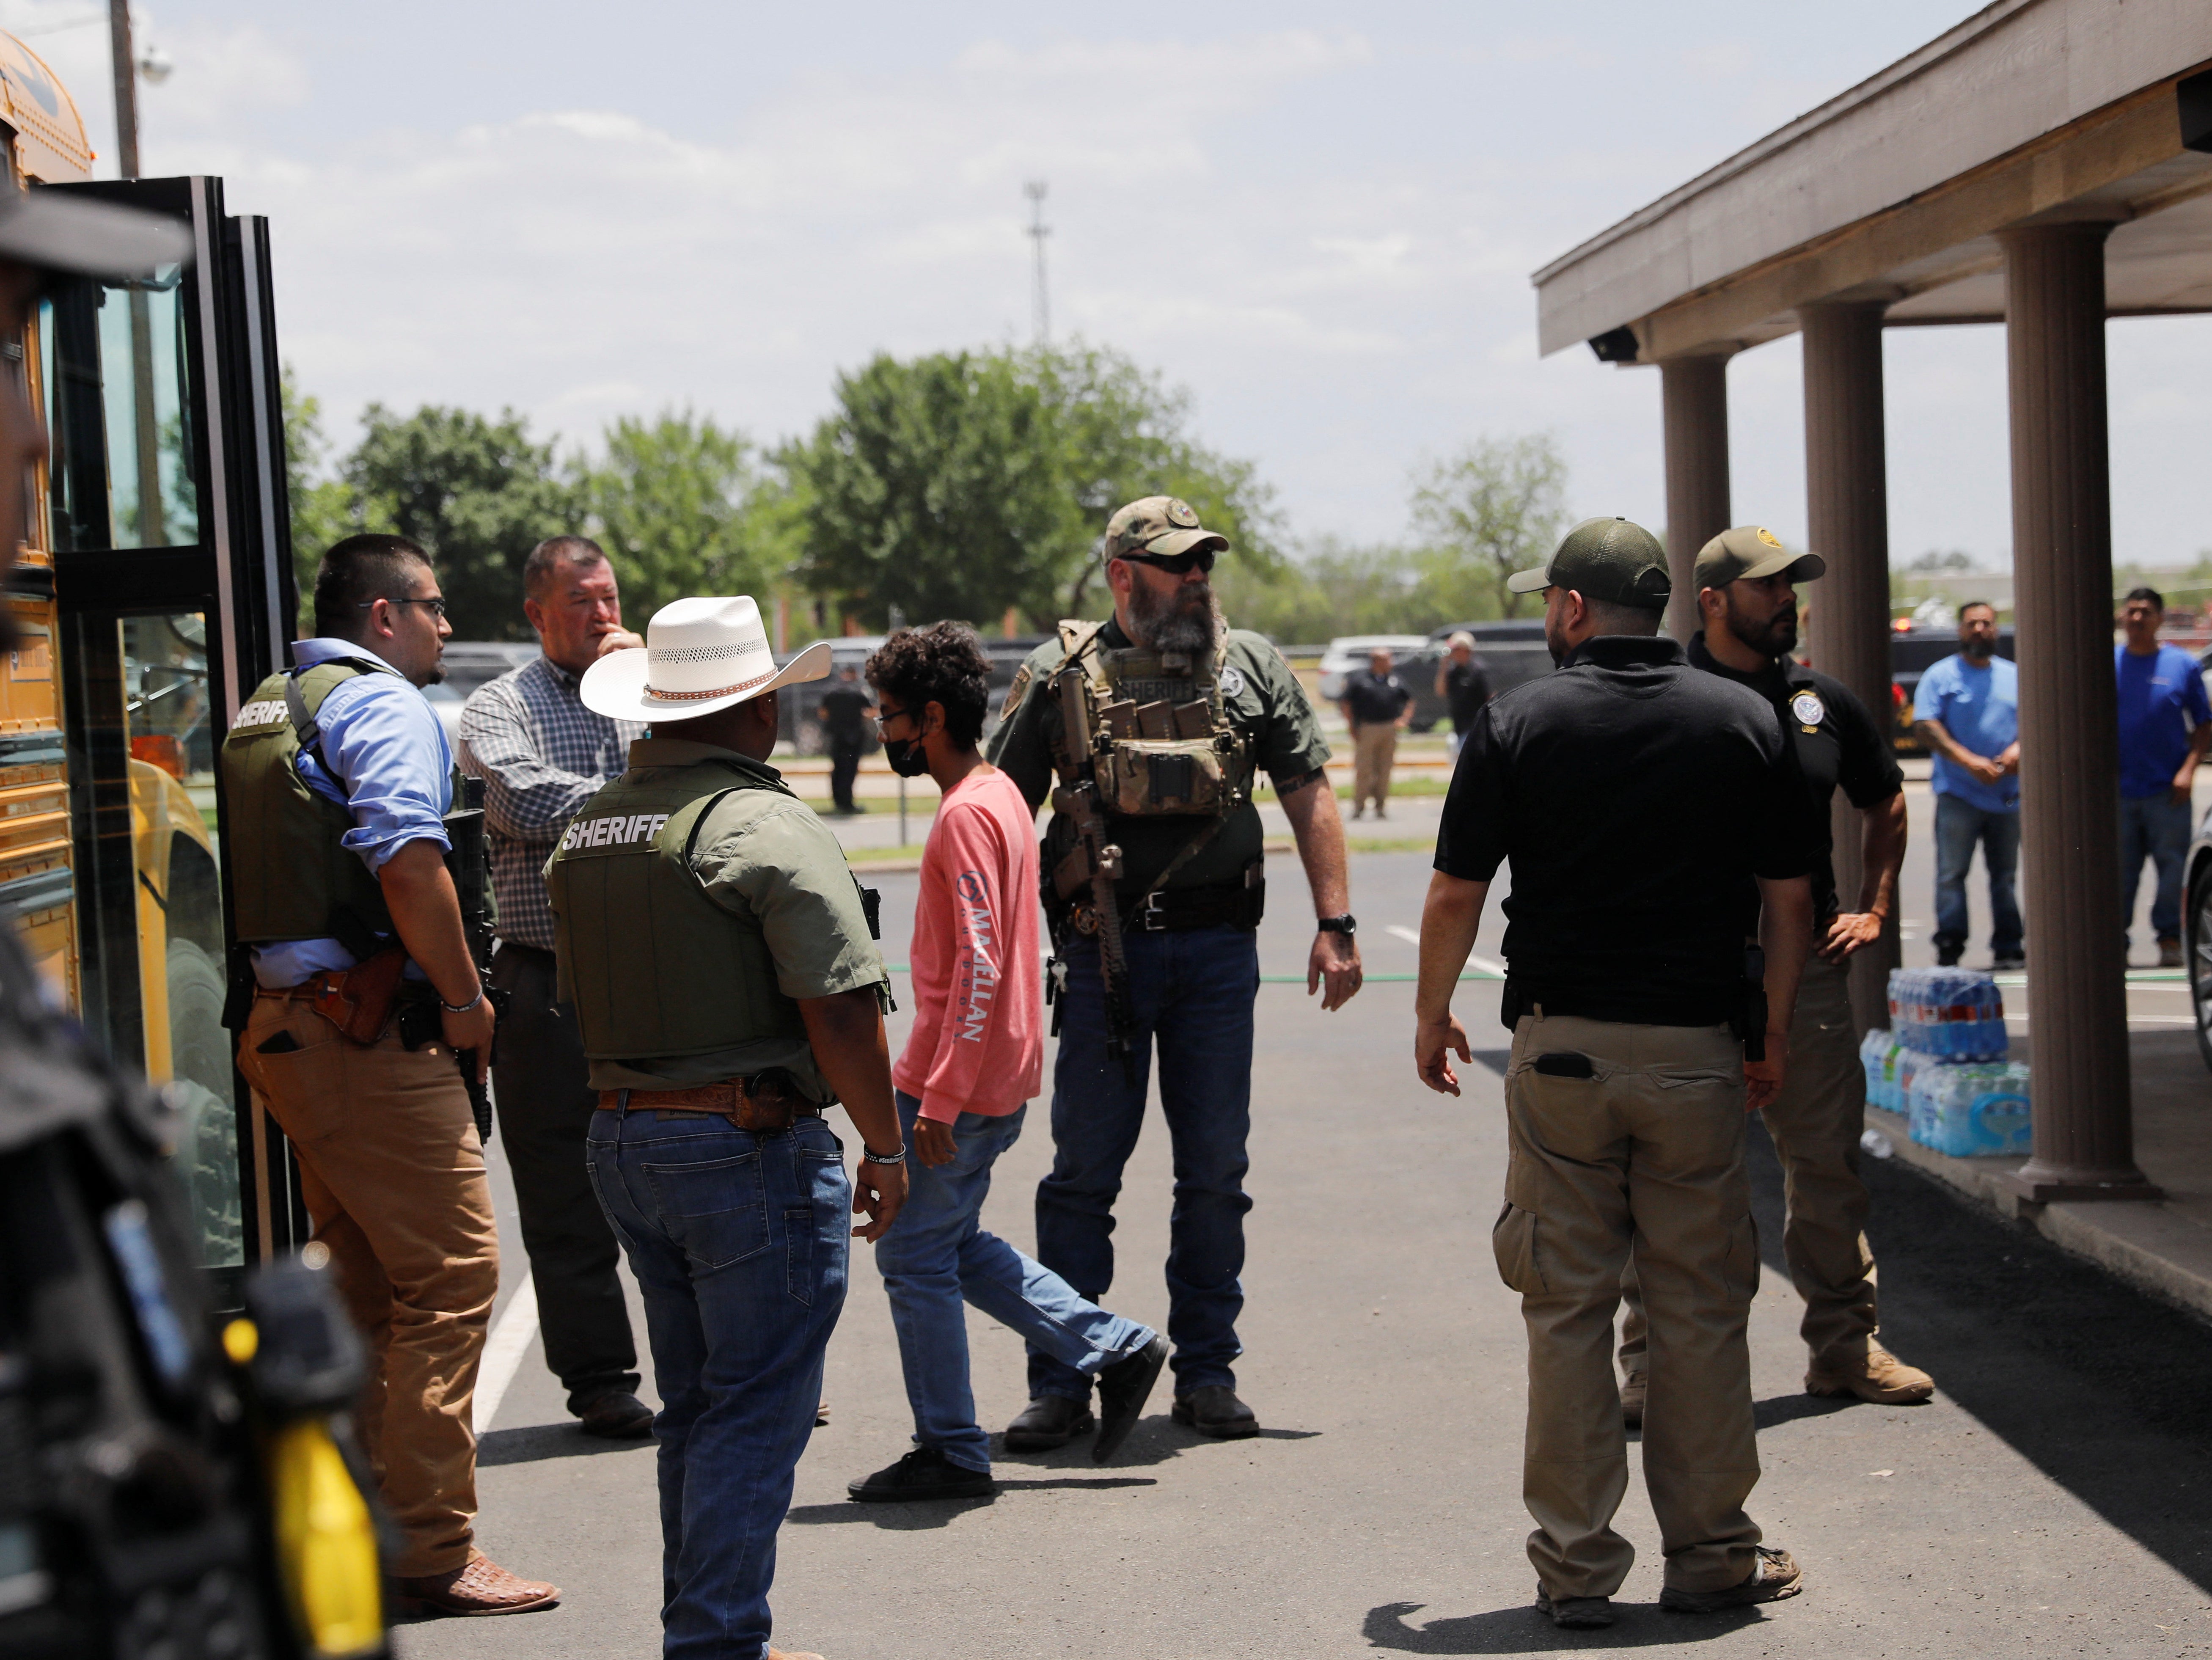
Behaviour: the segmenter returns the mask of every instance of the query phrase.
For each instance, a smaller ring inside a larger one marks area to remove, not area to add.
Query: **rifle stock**
[[[1121,868],[1121,848],[1106,841],[1095,778],[1096,753],[1091,743],[1090,692],[1082,671],[1071,667],[1055,678],[1054,690],[1060,706],[1067,762],[1062,789],[1055,793],[1055,807],[1067,814],[1078,832],[1078,846],[1088,873],[1091,928],[1083,928],[1079,914],[1078,931],[1095,933],[1098,943],[1102,988],[1105,998],[1109,1049],[1120,1059],[1127,1082],[1137,1082],[1133,1038],[1134,1025],[1116,888]]]

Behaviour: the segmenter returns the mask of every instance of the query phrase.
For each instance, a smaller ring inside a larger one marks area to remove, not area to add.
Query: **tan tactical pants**
[[[329,1247],[343,1298],[369,1347],[369,1372],[356,1419],[366,1456],[403,1545],[391,1571],[399,1578],[435,1575],[465,1566],[471,1554],[476,1499],[472,1396],[498,1278],[496,1232],[482,1149],[452,1052],[441,1045],[410,1054],[394,1032],[372,1049],[352,1045],[303,1002],[258,996],[239,1053],[240,1069],[295,1146],[315,1238]]]
[[[1506,1201],[1492,1237],[1502,1278],[1522,1295],[1530,1353],[1523,1499],[1538,1525],[1528,1545],[1540,1582],[1553,1597],[1610,1596],[1623,1584],[1635,1552],[1610,1526],[1626,1486],[1626,1435],[1612,1365],[1613,1323],[1623,1268],[1634,1249],[1649,1303],[1650,1391],[1643,1434],[1644,1481],[1660,1525],[1667,1584],[1690,1590],[1724,1590],[1749,1576],[1761,1534],[1742,1507],[1759,1476],[1746,1329],[1759,1263],[1743,1160],[1743,1080],[1740,1047],[1726,1028],[1658,1027],[1536,1014],[1518,1022],[1505,1082],[1510,1150]],[[1595,1075],[1587,1079],[1538,1073],[1534,1062],[1546,1055],[1587,1057]]]
[[[1389,797],[1399,728],[1389,722],[1364,722],[1354,727],[1355,812],[1363,812],[1370,800],[1380,812]]]
[[[1859,1172],[1860,1139],[1864,1128],[1864,1072],[1857,1053],[1858,1036],[1849,994],[1849,970],[1814,957],[1807,964],[1791,1027],[1790,1055],[1783,1090],[1763,1116],[1784,1168],[1787,1209],[1783,1245],[1791,1279],[1806,1305],[1801,1329],[1812,1357],[1862,1355],[1878,1329],[1875,1268],[1863,1231],[1870,1201]],[[1644,1319],[1632,1262],[1622,1280],[1626,1311],[1620,1355],[1625,1371],[1641,1371],[1645,1363]]]

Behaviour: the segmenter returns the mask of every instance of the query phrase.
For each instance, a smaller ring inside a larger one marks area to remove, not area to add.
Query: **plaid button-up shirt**
[[[465,770],[486,781],[486,822],[501,939],[551,952],[556,939],[542,870],[568,822],[610,778],[625,770],[629,745],[646,733],[645,723],[613,720],[589,710],[580,702],[577,679],[543,656],[483,685],[468,698],[460,719],[459,759]]]

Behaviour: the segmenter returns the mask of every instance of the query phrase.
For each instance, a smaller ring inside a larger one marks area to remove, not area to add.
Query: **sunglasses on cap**
[[[1194,567],[1201,572],[1210,574],[1215,564],[1218,550],[1209,545],[1171,556],[1158,556],[1142,552],[1127,552],[1114,556],[1127,561],[1146,564],[1162,571],[1179,577],[1188,574]]]

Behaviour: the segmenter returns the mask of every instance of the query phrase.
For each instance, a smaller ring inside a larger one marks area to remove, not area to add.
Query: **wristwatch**
[[[1351,913],[1318,918],[1316,926],[1319,932],[1340,933],[1348,937],[1356,935],[1356,919]]]

